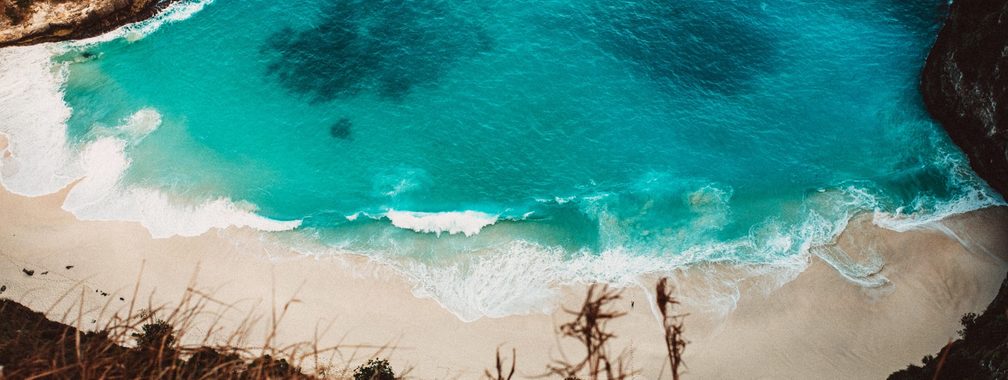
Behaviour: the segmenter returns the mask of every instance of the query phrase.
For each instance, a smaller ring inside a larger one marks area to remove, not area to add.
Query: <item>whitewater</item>
[[[804,5],[784,0],[723,10],[715,1],[666,8],[644,0],[613,10],[592,2],[551,2],[534,11],[515,3],[488,9],[430,1],[379,7],[369,2],[272,4],[255,13],[256,2],[181,2],[151,20],[84,41],[0,50],[0,132],[9,143],[0,153],[0,183],[10,192],[33,197],[72,187],[62,207],[80,219],[139,222],[156,238],[199,235],[222,228],[247,226],[313,255],[362,254],[392,265],[415,283],[414,295],[433,298],[464,320],[551,311],[562,284],[599,281],[631,286],[642,277],[712,263],[733,265],[755,275],[773,273],[783,284],[806,268],[814,247],[828,246],[857,214],[872,213],[875,225],[902,232],[951,215],[1005,203],[970,171],[963,156],[924,113],[916,94],[916,75],[940,19],[940,6],[907,9],[872,3]],[[843,275],[859,284],[881,264],[820,255]],[[733,307],[732,283],[710,299],[726,311]],[[788,26],[802,28],[810,38],[785,34]],[[272,18],[280,21],[253,31],[250,27]]]

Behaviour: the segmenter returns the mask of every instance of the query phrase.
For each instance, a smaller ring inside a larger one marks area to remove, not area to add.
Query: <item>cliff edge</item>
[[[956,144],[968,155],[971,167],[996,190],[1003,195],[1008,195],[1008,0],[957,0],[952,3],[947,20],[941,30],[924,66],[920,87],[927,110],[944,128]]]
[[[105,33],[123,25],[140,21],[151,17],[175,0],[0,0],[0,47],[19,45],[28,45],[47,42],[88,38]]]

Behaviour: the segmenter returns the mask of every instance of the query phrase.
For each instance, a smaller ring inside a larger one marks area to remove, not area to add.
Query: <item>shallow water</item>
[[[288,241],[313,241],[390,260],[419,282],[417,294],[434,296],[465,318],[534,310],[551,296],[547,289],[559,282],[587,279],[621,280],[637,274],[708,261],[803,267],[807,247],[831,241],[854,213],[871,211],[923,219],[992,203],[988,190],[967,168],[963,157],[925,113],[916,90],[918,73],[946,9],[942,0],[910,5],[895,0],[722,2],[600,1],[473,2],[369,0],[284,2],[249,0],[216,2],[184,22],[168,24],[141,39],[123,38],[72,49],[54,59],[67,67],[63,99],[73,111],[67,123],[72,149],[80,152],[113,135],[131,160],[119,186],[157,190],[179,203],[193,204],[224,197],[271,219],[302,221]]]

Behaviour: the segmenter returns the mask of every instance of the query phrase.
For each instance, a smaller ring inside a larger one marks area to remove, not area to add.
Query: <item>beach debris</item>
[[[64,268],[66,268],[66,270],[69,270],[75,267],[72,265],[68,265]]]
[[[337,138],[343,140],[348,140],[352,139],[351,133],[352,123],[350,119],[346,118],[341,118],[334,124],[330,128],[330,133],[332,137]]]
[[[45,272],[41,272],[40,275],[46,275],[50,272],[48,271],[43,271]]]
[[[26,268],[23,268],[22,271],[28,276],[32,276],[35,274],[35,270],[30,270]]]
[[[101,292],[100,294],[103,296],[107,296],[110,295],[106,292]]]
[[[0,285],[0,293],[1,293],[5,292],[7,288],[6,285],[2,285],[1,287]]]
[[[125,301],[124,297],[119,297],[120,302],[121,301]]]

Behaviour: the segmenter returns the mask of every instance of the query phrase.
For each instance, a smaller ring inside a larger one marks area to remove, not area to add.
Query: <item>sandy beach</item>
[[[214,230],[199,237],[155,239],[137,223],[80,221],[60,207],[68,190],[32,199],[0,191],[0,279],[7,290],[1,295],[48,313],[52,319],[74,321],[79,309],[84,315],[82,327],[100,324],[117,310],[123,314],[133,300],[139,307],[176,304],[191,283],[231,309],[210,305],[224,316],[212,338],[222,340],[240,327],[247,314],[260,317],[243,345],[262,345],[273,310],[296,298],[282,319],[273,346],[317,340],[320,346],[343,345],[337,363],[367,358],[375,349],[358,347],[356,355],[350,345],[394,345],[396,349],[384,352],[397,369],[411,367],[410,377],[426,379],[477,378],[493,364],[495,349],[518,350],[518,375],[524,378],[542,374],[548,361],[561,355],[553,329],[568,317],[558,307],[552,315],[539,314],[463,322],[432,300],[414,297],[409,282],[389,267],[352,254],[310,258],[287,249],[260,233],[249,229]],[[874,226],[868,214],[853,221],[834,246],[814,249],[807,270],[778,288],[774,274],[743,278],[735,294],[737,305],[725,314],[709,311],[705,302],[689,302],[718,287],[713,279],[740,276],[738,268],[720,264],[685,269],[672,278],[686,301],[687,378],[879,378],[935,352],[955,335],[962,313],[980,311],[991,301],[1008,268],[1008,208],[1000,207],[969,212],[901,233]],[[633,365],[642,370],[640,379],[667,377],[659,321],[650,308],[653,278],[640,281],[644,286],[625,289],[621,307],[630,313],[614,324],[617,348],[626,348]],[[842,276],[818,256],[835,257],[840,251],[857,260],[880,256],[885,264],[869,279],[877,285],[863,286]],[[562,288],[564,306],[577,307],[584,295],[584,285]],[[188,340],[200,339],[208,326],[196,325]],[[568,353],[576,351],[567,343],[562,348]],[[22,269],[35,271],[30,277]]]

